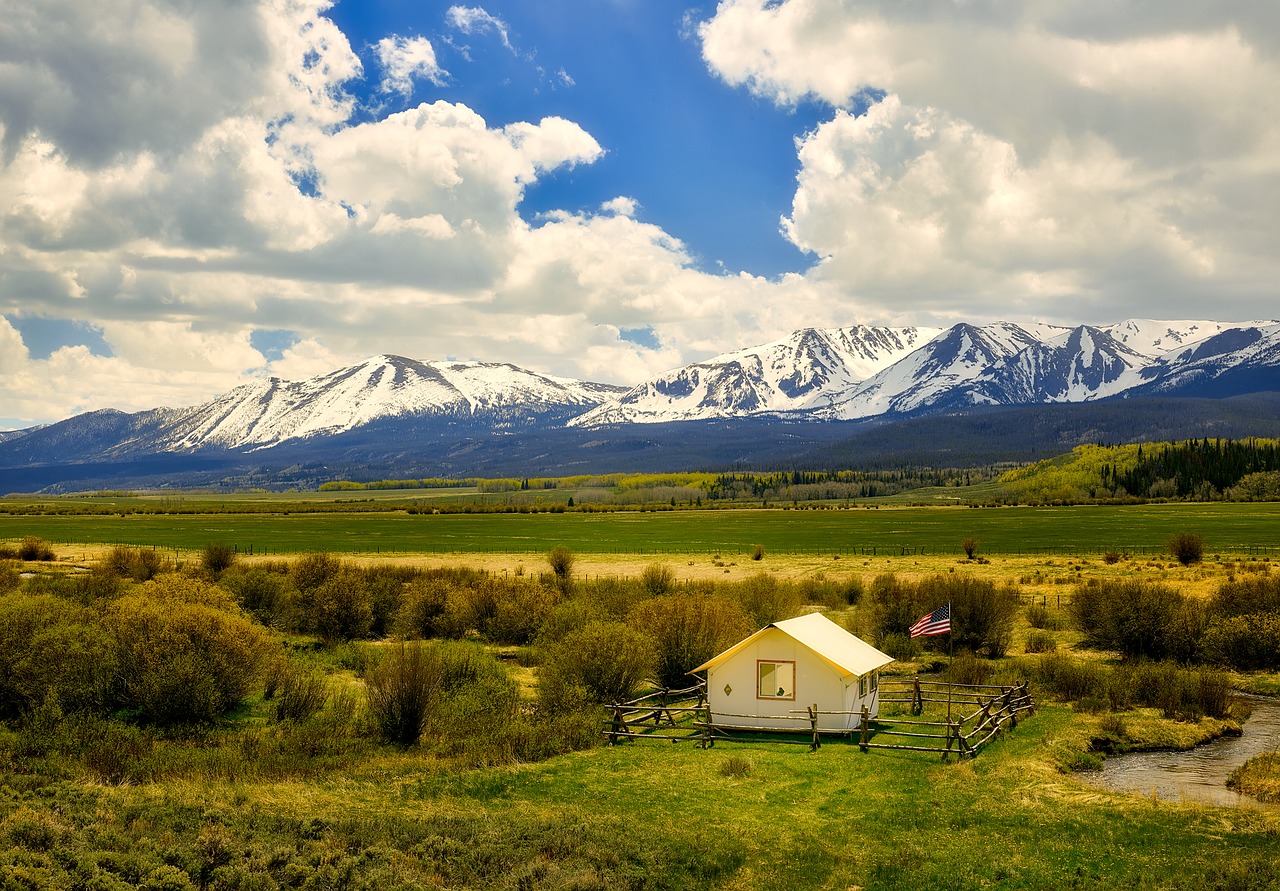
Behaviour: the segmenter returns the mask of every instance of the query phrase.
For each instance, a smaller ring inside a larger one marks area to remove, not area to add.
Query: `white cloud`
[[[639,204],[635,199],[625,196],[618,196],[601,204],[600,208],[602,212],[629,217],[634,217],[639,208]]]
[[[446,13],[446,20],[449,25],[465,34],[475,34],[494,33],[498,35],[503,45],[509,50],[514,50],[509,37],[509,28],[503,20],[490,14],[481,7],[467,7],[456,5],[449,8]]]
[[[418,78],[427,80],[437,85],[443,83],[448,74],[438,64],[434,48],[426,38],[420,37],[406,38],[396,34],[378,41],[375,50],[384,73],[380,88],[384,92],[396,92],[407,98],[413,92],[413,80]]]
[[[1280,15],[1255,3],[1169,4],[1155,17],[1143,3],[1066,4],[1045,0],[1023,4],[817,0],[724,0],[698,31],[707,65],[721,78],[785,106],[815,99],[836,109],[834,117],[797,141],[801,163],[793,209],[782,225],[792,241],[822,258],[812,277],[860,295],[881,313],[907,300],[923,311],[980,318],[1019,312],[1079,321],[1081,316],[1201,312],[1211,294],[1217,312],[1245,318],[1271,312],[1259,303],[1259,284],[1280,279],[1280,263],[1259,239],[1280,240],[1275,200],[1280,179]],[[864,118],[853,111],[887,94]]]

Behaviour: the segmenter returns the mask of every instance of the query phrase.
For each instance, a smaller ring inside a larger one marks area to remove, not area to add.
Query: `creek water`
[[[1227,787],[1226,779],[1234,769],[1261,752],[1280,750],[1280,700],[1261,697],[1248,697],[1254,708],[1239,737],[1224,737],[1187,751],[1140,752],[1107,757],[1102,771],[1089,777],[1090,781],[1109,788],[1155,796],[1161,800],[1190,801],[1225,806],[1271,808],[1277,805],[1267,805]]]

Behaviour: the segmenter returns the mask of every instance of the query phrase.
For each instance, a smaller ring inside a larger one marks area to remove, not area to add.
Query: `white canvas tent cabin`
[[[840,732],[857,728],[864,704],[873,718],[879,713],[879,671],[895,660],[820,614],[815,613],[770,624],[690,672],[706,672],[708,705],[713,725],[797,730],[808,729],[806,707],[818,704],[820,730]]]

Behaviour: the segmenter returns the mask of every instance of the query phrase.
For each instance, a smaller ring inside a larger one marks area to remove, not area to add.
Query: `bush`
[[[1047,653],[1054,652],[1057,648],[1057,642],[1053,635],[1045,631],[1036,631],[1029,634],[1026,639],[1025,648],[1025,653]]]
[[[241,612],[225,591],[197,580],[168,574],[146,584],[112,604],[104,617],[119,644],[119,691],[122,705],[136,711],[141,720],[159,724],[208,722],[224,715],[253,689],[271,644],[265,632]]]
[[[100,567],[120,578],[129,578],[135,581],[149,581],[161,572],[165,562],[155,548],[132,548],[125,546],[115,546],[99,563]]]
[[[639,603],[629,614],[630,622],[653,638],[656,644],[657,661],[656,668],[658,684],[677,689],[689,686],[693,679],[689,672],[746,636],[751,629],[747,617],[738,603],[723,596],[691,594],[675,597],[656,598]]]
[[[632,699],[655,668],[655,643],[651,637],[625,623],[592,621],[565,634],[560,640],[545,647],[541,655],[538,676],[538,697],[543,706],[553,712],[575,709],[585,702],[610,703]]]
[[[286,619],[291,603],[292,592],[288,579],[280,574],[258,567],[240,565],[231,567],[220,576],[219,585],[232,593],[241,608],[251,613],[265,625],[276,625]]]
[[[1076,590],[1070,604],[1070,612],[1076,628],[1085,634],[1085,643],[1091,646],[1118,651],[1125,657],[1158,659],[1175,658],[1186,660],[1193,658],[1207,620],[1203,606],[1167,586],[1136,580],[1092,580]]]
[[[431,709],[445,679],[445,665],[437,645],[414,641],[409,643],[402,642],[388,653],[365,674],[366,696],[370,714],[381,736],[388,741],[408,746],[416,744],[426,726]]]
[[[401,637],[426,639],[435,637],[456,636],[447,633],[446,629],[450,627],[447,616],[451,587],[447,580],[436,578],[424,578],[411,583],[406,590],[395,618],[394,631]]]
[[[287,661],[275,679],[275,694],[271,698],[271,717],[274,722],[292,721],[298,723],[308,720],[323,708],[328,698],[328,683],[323,672],[315,668],[304,667]]]
[[[970,538],[966,538],[961,542],[961,546],[968,560],[973,560],[977,549],[978,543],[976,539]]]
[[[1046,630],[1060,630],[1063,624],[1060,615],[1056,612],[1041,604],[1031,604],[1026,608],[1025,615],[1028,623],[1032,628]]]
[[[880,641],[878,647],[886,654],[898,661],[910,661],[920,654],[920,649],[916,641],[904,633],[893,632],[884,636]]]
[[[965,685],[984,685],[990,677],[992,669],[989,663],[970,652],[962,652],[951,659],[945,674],[947,681],[952,684]]]
[[[41,704],[51,691],[55,691],[58,707],[67,712],[105,709],[109,706],[117,667],[116,643],[91,610],[54,596],[11,594],[0,599],[0,718],[13,719]]]
[[[1280,611],[1280,576],[1256,576],[1229,582],[1222,585],[1210,600],[1210,612],[1216,617],[1228,617]]]
[[[564,589],[568,587],[574,562],[574,556],[568,548],[561,546],[557,546],[548,553],[548,561],[559,585]]]
[[[752,545],[751,558],[754,561],[761,561],[765,554],[765,549],[763,545],[759,544]]]
[[[1280,669],[1280,612],[1270,612],[1248,615],[1238,615],[1212,622],[1206,629],[1201,646],[1201,655],[1204,660],[1243,671]]]
[[[478,626],[479,633],[490,642],[513,645],[522,645],[532,642],[559,602],[560,596],[557,590],[521,579],[493,579],[482,581],[483,596],[492,606]]]
[[[774,622],[797,616],[801,611],[805,601],[796,585],[778,581],[778,577],[762,572],[753,575],[731,588],[730,592],[735,595],[748,616],[752,625],[759,629]]]
[[[325,552],[317,552],[300,557],[290,568],[290,575],[299,591],[309,594],[339,573],[343,566],[340,560]]]
[[[1167,551],[1183,565],[1189,565],[1201,562],[1203,558],[1204,550],[1203,538],[1198,534],[1194,533],[1182,532],[1171,537],[1167,543]]]
[[[367,637],[373,621],[372,603],[365,574],[353,568],[345,567],[317,587],[312,593],[312,626],[327,643],[346,642]]]
[[[26,536],[21,541],[18,547],[17,554],[22,561],[33,561],[50,562],[56,560],[56,555],[52,547],[46,541],[34,536]]]
[[[646,567],[640,578],[640,584],[645,593],[649,596],[659,596],[667,594],[674,588],[676,581],[674,571],[664,564],[654,563]]]
[[[216,578],[235,563],[237,555],[233,546],[220,542],[209,542],[204,548],[201,555],[201,566]]]

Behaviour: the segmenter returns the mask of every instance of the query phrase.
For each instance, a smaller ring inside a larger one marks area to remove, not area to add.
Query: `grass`
[[[722,554],[732,559],[750,559],[756,544],[763,548],[764,564],[777,554],[868,556],[927,554],[959,555],[964,539],[977,539],[979,555],[1056,553],[1085,554],[1119,550],[1135,554],[1162,555],[1170,535],[1189,530],[1203,535],[1208,554],[1276,548],[1274,530],[1280,522],[1280,503],[1176,504],[1130,506],[969,508],[906,508],[882,510],[746,510],[537,514],[410,514],[402,512],[246,513],[70,515],[0,515],[0,541],[34,535],[55,543],[120,544],[195,551],[216,540],[259,554],[299,553],[324,550],[339,553],[544,553],[559,545],[581,554]]]
[[[827,743],[816,753],[778,744],[718,743],[714,750],[648,743],[592,750],[537,764],[465,771],[410,753],[382,750],[343,771],[303,780],[231,782],[194,777],[133,786],[99,786],[35,777],[10,765],[4,776],[9,793],[0,801],[0,830],[11,875],[20,868],[55,882],[74,866],[82,874],[108,872],[140,884],[178,877],[211,887],[299,886],[364,888],[843,889],[1131,887],[1135,888],[1268,887],[1280,878],[1272,855],[1280,817],[1175,804],[1097,790],[1057,771],[1055,749],[1075,745],[1075,715],[1051,705],[971,762],[942,764],[930,757],[882,752],[863,754],[848,743]]]
[[[1252,796],[1261,801],[1280,804],[1280,752],[1267,752],[1253,757],[1229,776],[1227,784],[1238,791]]]

